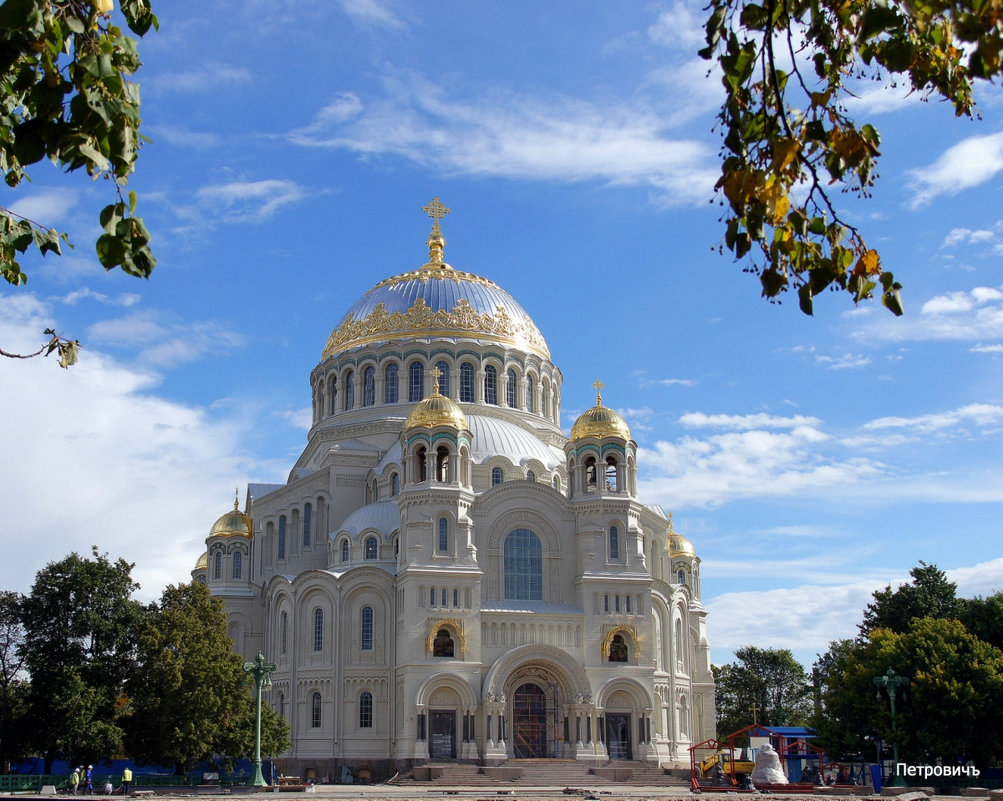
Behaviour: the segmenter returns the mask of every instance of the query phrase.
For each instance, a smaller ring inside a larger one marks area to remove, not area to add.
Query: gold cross
[[[752,703],[754,704],[749,708],[753,715],[754,721],[754,725],[758,725],[758,712],[763,710],[758,707],[756,703]]]
[[[434,226],[438,228],[439,222],[445,215],[449,214],[451,210],[442,203],[437,195],[435,196],[430,203],[422,207],[422,211],[434,220]]]
[[[602,399],[601,393],[601,389],[605,386],[601,380],[597,379],[592,385],[596,390],[597,394],[597,405],[601,405]]]
[[[430,372],[434,380],[434,394],[439,394],[439,377],[443,374],[441,370],[436,366]]]

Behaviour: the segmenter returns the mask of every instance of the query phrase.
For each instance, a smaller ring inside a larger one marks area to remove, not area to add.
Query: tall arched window
[[[318,607],[314,610],[313,621],[314,626],[313,639],[313,652],[319,652],[323,650],[324,632],[324,610]]]
[[[378,546],[377,539],[371,536],[366,539],[365,544],[365,560],[373,560],[378,558]]]
[[[303,520],[303,547],[310,547],[311,543],[312,508],[312,503],[307,502],[304,507]]]
[[[527,481],[534,482],[536,481],[536,475],[534,471],[528,469],[526,476]]]
[[[437,481],[444,483],[450,481],[449,468],[449,451],[446,446],[440,445],[436,451],[436,468],[435,477]]]
[[[373,650],[373,628],[374,616],[372,607],[366,605],[361,612],[361,648],[364,652]]]
[[[418,361],[413,361],[409,367],[409,402],[415,402],[420,401],[424,396],[424,365]]]
[[[368,691],[361,692],[359,703],[359,728],[373,728],[373,699],[372,694]]]
[[[484,399],[485,403],[496,405],[498,404],[498,380],[496,368],[492,365],[488,365],[485,369],[484,374]]]
[[[329,414],[335,414],[337,411],[337,398],[338,394],[337,379],[335,375],[331,379],[329,387]]]
[[[475,393],[474,390],[474,366],[468,362],[464,362],[460,368],[460,402],[470,403],[474,402]]]
[[[363,385],[363,406],[367,407],[375,405],[375,368],[372,366],[367,366],[364,372]]]
[[[241,579],[242,567],[242,555],[240,551],[234,551],[232,559],[232,575],[233,579],[237,580]]]
[[[441,552],[447,552],[449,549],[448,526],[448,522],[447,518],[443,517],[439,519],[438,528],[438,550]]]
[[[618,467],[616,459],[612,456],[608,456],[606,460],[605,477],[605,487],[607,491],[620,491],[618,477]]]
[[[284,515],[279,517],[277,548],[277,557],[280,561],[286,558],[286,518]]]
[[[283,693],[279,693],[279,704],[278,713],[280,717],[285,718],[285,697]]]
[[[618,530],[616,526],[611,526],[609,529],[609,556],[610,560],[619,560],[619,541]]]
[[[496,467],[492,469],[491,476],[491,486],[495,486],[502,483],[504,479],[504,474],[502,468]]]
[[[280,623],[280,655],[286,655],[288,648],[288,613],[284,610],[281,614]]]
[[[391,481],[391,497],[396,497],[399,493],[399,476],[396,472],[392,474]]]
[[[399,366],[395,363],[391,363],[385,369],[384,404],[395,404],[398,402],[399,390]]]
[[[221,579],[222,571],[222,552],[217,551],[214,557],[214,563],[213,578],[217,580]]]
[[[543,600],[542,546],[539,538],[532,530],[520,528],[512,531],[506,538],[504,546],[504,568],[505,598],[515,600]]]
[[[440,361],[436,364],[436,368],[440,371],[437,381],[440,393],[445,396],[449,397],[450,368],[448,363],[444,361]]]
[[[533,376],[527,376],[526,389],[526,409],[530,412],[535,412],[534,398],[535,386]]]
[[[343,387],[344,385],[345,410],[351,410],[354,406],[354,372],[350,370],[345,373]]]
[[[685,585],[685,571],[681,569],[677,573],[677,583],[681,585]]]
[[[347,538],[342,541],[341,546],[341,562],[349,562],[350,550],[349,541]]]
[[[514,408],[517,406],[517,378],[515,370],[510,368],[507,372],[506,399],[506,402],[509,407]]]
[[[313,692],[311,700],[311,728],[320,728],[322,723],[322,702],[320,692]]]

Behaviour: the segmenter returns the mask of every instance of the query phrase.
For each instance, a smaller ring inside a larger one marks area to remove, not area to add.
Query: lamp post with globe
[[[266,786],[262,773],[261,746],[261,709],[263,689],[271,686],[269,675],[277,669],[276,663],[266,662],[263,654],[259,651],[254,661],[243,663],[243,670],[253,676],[256,687],[255,755],[254,761],[255,769],[252,785],[256,787]]]
[[[880,701],[882,697],[881,690],[883,689],[887,692],[890,702],[891,719],[893,739],[893,751],[895,764],[894,775],[892,786],[901,787],[907,786],[904,779],[898,772],[899,757],[898,752],[895,720],[896,710],[895,704],[897,692],[901,689],[903,700],[905,696],[905,686],[909,684],[909,679],[903,676],[897,676],[892,668],[889,668],[885,674],[873,677],[872,681],[877,687],[877,697]]]

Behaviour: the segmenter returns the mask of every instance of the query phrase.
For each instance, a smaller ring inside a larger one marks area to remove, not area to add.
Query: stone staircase
[[[593,772],[590,766],[571,760],[527,760],[511,759],[499,768],[484,768],[474,764],[450,762],[430,762],[397,779],[394,784],[421,787],[454,787],[459,786],[482,787],[585,787],[621,784],[688,788],[688,781],[674,776],[652,763],[619,761]]]

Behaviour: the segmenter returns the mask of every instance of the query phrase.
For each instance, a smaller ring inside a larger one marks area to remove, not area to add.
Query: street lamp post
[[[256,787],[266,786],[262,773],[261,746],[261,709],[263,688],[270,685],[269,675],[277,669],[277,664],[266,662],[263,654],[259,651],[254,661],[243,663],[243,670],[253,676],[256,687],[255,757],[254,761],[255,769],[252,785]]]
[[[873,682],[877,687],[877,697],[880,701],[882,688],[887,692],[890,702],[891,719],[893,739],[893,752],[895,764],[892,786],[902,787],[906,786],[904,779],[898,772],[899,757],[897,746],[897,739],[895,719],[896,711],[895,703],[898,690],[902,687],[902,696],[905,697],[905,686],[909,684],[909,679],[903,676],[897,676],[891,667],[884,675],[873,677]]]

